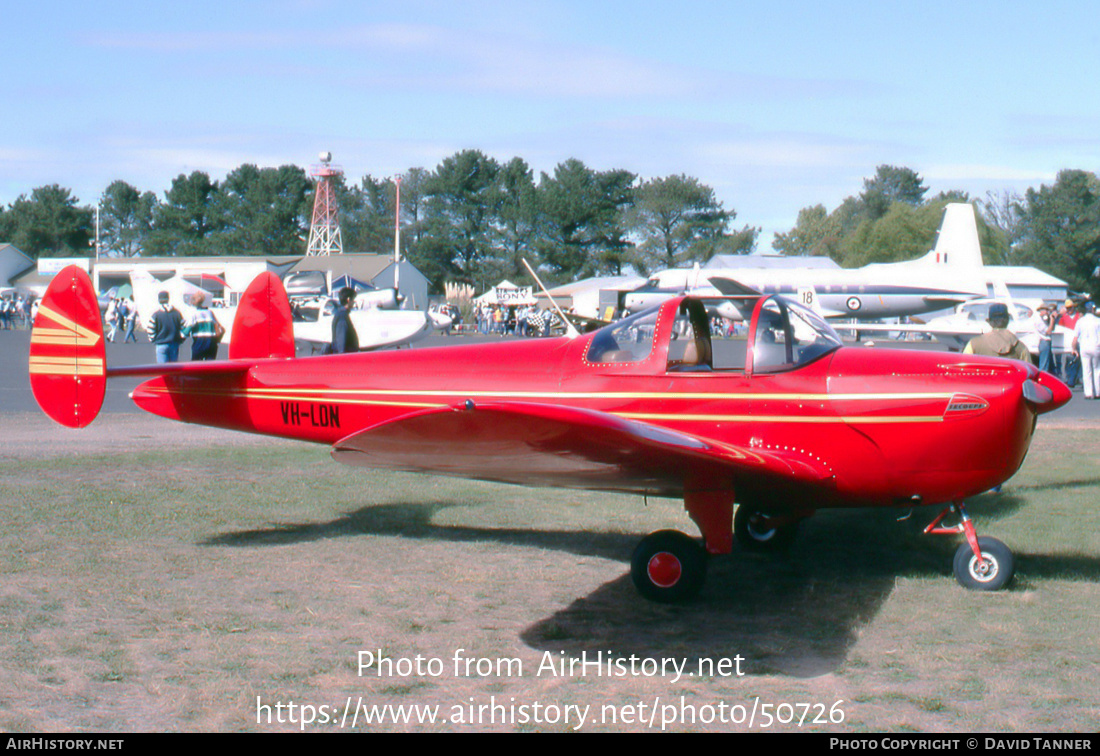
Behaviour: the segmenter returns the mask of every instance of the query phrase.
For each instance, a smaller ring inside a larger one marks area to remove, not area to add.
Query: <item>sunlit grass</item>
[[[256,695],[332,704],[350,695],[447,705],[490,695],[598,705],[683,693],[701,701],[845,702],[846,723],[819,730],[1095,730],[1100,723],[1095,607],[1100,605],[1100,453],[1094,431],[1041,432],[1024,467],[1001,493],[979,496],[969,506],[980,533],[1008,542],[1018,557],[1018,578],[1008,591],[987,595],[962,590],[950,574],[956,540],[920,534],[934,511],[897,523],[895,511],[832,511],[807,521],[789,554],[777,557],[737,553],[712,560],[708,583],[698,600],[686,606],[655,606],[637,598],[627,576],[629,554],[640,535],[668,526],[695,533],[679,501],[540,489],[343,468],[322,447],[289,445],[144,450],[78,457],[6,460],[0,470],[5,529],[0,534],[0,644],[5,649],[0,667],[0,729],[258,729],[252,713]],[[381,678],[357,674],[355,651],[384,648],[386,655],[450,657],[458,647],[493,658],[519,657],[532,669],[544,652],[571,655],[595,651],[695,659],[744,656],[746,677],[691,677],[674,686],[663,680],[553,679]]]

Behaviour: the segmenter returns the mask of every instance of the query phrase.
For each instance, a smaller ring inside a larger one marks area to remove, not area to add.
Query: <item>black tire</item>
[[[707,554],[697,541],[678,531],[666,530],[650,534],[640,541],[633,554],[631,562],[631,575],[635,586],[642,596],[655,602],[670,603],[684,601],[697,595],[705,580],[707,564]]]
[[[978,541],[985,565],[980,565],[968,542],[961,543],[955,554],[953,565],[955,577],[960,584],[969,590],[993,591],[1002,589],[1011,581],[1014,574],[1014,558],[1010,549],[999,540],[989,537],[979,537]]]
[[[734,536],[742,548],[752,551],[779,551],[789,547],[798,533],[798,521],[780,525],[769,525],[766,521],[766,513],[746,505],[738,505],[734,518]]]

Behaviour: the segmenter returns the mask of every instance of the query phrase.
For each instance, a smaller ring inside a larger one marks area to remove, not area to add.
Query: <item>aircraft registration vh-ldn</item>
[[[335,461],[356,466],[440,474],[536,486],[557,486],[680,498],[702,534],[702,542],[678,531],[660,531],[642,538],[631,559],[632,580],[644,597],[673,602],[695,595],[704,582],[708,555],[731,553],[735,539],[745,548],[775,548],[789,543],[799,522],[822,507],[944,507],[925,532],[965,536],[954,557],[954,574],[965,587],[993,591],[1013,577],[1013,553],[997,539],[978,536],[963,501],[1002,483],[1020,468],[1040,414],[1060,408],[1072,395],[1058,379],[1020,362],[958,354],[845,346],[821,316],[781,297],[757,295],[741,301],[750,325],[747,340],[711,339],[706,309],[701,300],[680,296],[586,335],[367,353],[295,358],[289,302],[278,277],[264,272],[250,284],[238,307],[227,361],[108,368],[96,297],[87,274],[72,266],[54,277],[40,307],[31,338],[29,368],[32,390],[43,411],[63,425],[82,428],[96,418],[109,377],[148,376],[130,395],[141,409],[175,420],[327,444]]]

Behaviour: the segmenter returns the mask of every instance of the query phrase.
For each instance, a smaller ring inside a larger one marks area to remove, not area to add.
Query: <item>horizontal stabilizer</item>
[[[962,294],[954,296],[944,294],[940,295],[927,295],[921,298],[931,306],[936,306],[942,309],[945,309],[964,302],[968,301],[974,297],[963,295]]]
[[[131,365],[107,368],[107,378],[122,377],[156,376],[181,374],[206,376],[219,375],[228,375],[246,372],[260,362],[259,360],[231,360],[161,363],[138,365]]]
[[[728,296],[759,297],[762,293],[736,280],[725,277],[716,276],[709,279],[711,284],[722,294]]]
[[[475,405],[471,402],[464,407],[420,411],[362,431],[336,442],[331,453],[338,462],[356,466],[424,472],[531,485],[548,485],[680,496],[687,486],[728,486],[740,479],[779,479],[819,485],[833,476],[820,462],[791,453],[778,454],[721,444],[689,434],[597,411],[548,404],[506,403]]]

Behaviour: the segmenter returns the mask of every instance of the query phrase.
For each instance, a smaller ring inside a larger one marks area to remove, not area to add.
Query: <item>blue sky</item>
[[[624,168],[644,178],[686,173],[711,186],[740,225],[763,226],[762,251],[768,251],[771,235],[793,227],[800,208],[821,202],[831,211],[883,163],[916,169],[933,192],[960,188],[976,196],[1050,184],[1061,168],[1100,168],[1100,4],[1094,0],[1044,2],[828,2],[664,0],[353,1],[323,0],[87,2],[0,0],[5,40],[0,86],[0,203],[6,204],[37,186],[55,183],[70,188],[83,204],[93,204],[111,180],[120,179],[161,196],[178,174],[202,169],[218,181],[241,163],[311,165],[321,150],[330,150],[353,182],[365,175],[390,176],[418,166],[430,169],[459,150],[475,147],[502,161],[521,156],[539,174],[574,156],[596,170]]]

